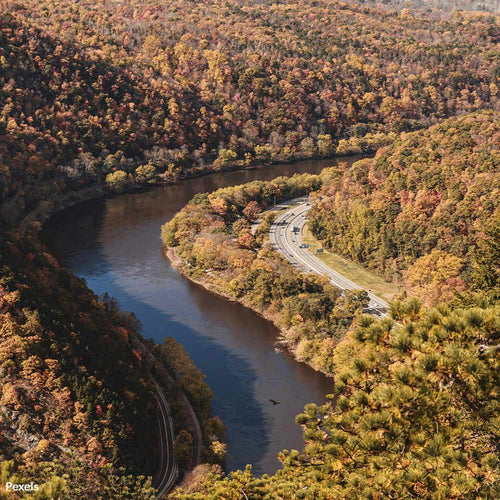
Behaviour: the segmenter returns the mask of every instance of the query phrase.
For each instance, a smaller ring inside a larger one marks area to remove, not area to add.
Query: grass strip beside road
[[[315,255],[322,261],[331,268],[336,271],[347,277],[361,287],[371,292],[389,302],[394,298],[401,293],[401,290],[395,285],[386,281],[382,278],[369,271],[355,263],[344,258],[339,255],[324,249],[324,252]],[[306,225],[302,238],[302,242],[308,244],[311,252],[315,252],[318,248],[323,248],[319,241],[312,234]]]

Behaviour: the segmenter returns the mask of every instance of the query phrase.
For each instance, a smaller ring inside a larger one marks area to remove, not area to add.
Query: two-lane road
[[[158,416],[160,435],[160,466],[152,484],[158,490],[157,498],[160,499],[171,489],[177,478],[178,474],[178,470],[174,455],[174,428],[168,404],[160,387],[156,383],[156,393],[154,394],[158,407]]]
[[[301,248],[303,231],[307,220],[306,215],[310,207],[303,197],[290,202],[299,203],[278,216],[272,225],[270,231],[270,238],[276,249],[295,265],[300,267],[307,272],[313,272],[328,277],[333,285],[344,290],[359,290],[363,288],[341,274],[329,267],[313,254],[306,248]],[[379,297],[368,291],[369,303],[369,311],[381,317],[387,315],[388,303]]]

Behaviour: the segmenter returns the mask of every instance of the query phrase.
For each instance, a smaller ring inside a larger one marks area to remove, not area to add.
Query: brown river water
[[[271,323],[244,307],[214,295],[180,275],[163,256],[160,238],[160,226],[167,221],[197,193],[212,191],[221,187],[297,173],[318,173],[326,166],[350,164],[358,158],[306,161],[250,170],[219,173],[182,181],[177,184],[82,203],[57,214],[45,224],[42,236],[44,241],[63,264],[87,281],[88,286],[98,295],[107,292],[118,300],[122,309],[134,312],[143,325],[143,335],[160,343],[167,335],[176,338],[185,348],[197,366],[202,370],[214,394],[213,413],[221,417],[227,429],[228,454],[226,467],[228,471],[243,468],[250,462],[256,474],[272,473],[280,467],[276,454],[283,449],[300,449],[302,444],[302,430],[293,420],[308,402],[323,403],[332,386],[331,380],[276,349],[277,330]],[[280,401],[274,406],[269,399]]]

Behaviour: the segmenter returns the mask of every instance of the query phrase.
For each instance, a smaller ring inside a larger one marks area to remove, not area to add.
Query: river
[[[134,312],[143,325],[143,335],[158,342],[170,335],[180,342],[203,373],[214,394],[213,412],[221,418],[227,428],[227,470],[240,469],[250,462],[256,474],[273,473],[280,465],[276,454],[283,449],[301,449],[303,433],[293,420],[308,402],[323,403],[325,394],[331,392],[331,380],[275,349],[276,328],[270,323],[244,307],[214,295],[186,279],[173,269],[162,253],[159,228],[197,193],[212,191],[221,187],[306,172],[317,173],[326,166],[350,164],[358,158],[348,159],[307,161],[250,170],[219,173],[183,181],[177,184],[82,203],[57,214],[45,224],[41,237],[62,264],[84,279],[97,295],[107,292],[118,300],[122,308]],[[270,399],[278,401],[277,405],[271,404]]]

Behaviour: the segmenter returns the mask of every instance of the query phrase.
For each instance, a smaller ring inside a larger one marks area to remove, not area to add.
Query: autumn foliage
[[[92,184],[105,184],[108,175],[112,191],[173,179],[207,170],[310,157],[327,157],[337,153],[371,151],[391,141],[397,133],[425,127],[444,118],[498,105],[500,72],[498,44],[500,37],[498,14],[460,12],[452,15],[427,15],[423,11],[403,12],[334,1],[263,2],[243,1],[117,1],[109,2],[50,0],[7,1],[3,1],[0,22],[0,157],[0,200],[4,221],[13,222],[39,203]]]
[[[493,304],[500,299],[499,133],[500,19],[496,13],[412,9],[420,0],[394,10],[372,3],[325,0],[270,1],[236,0],[24,0],[2,0],[0,16],[0,482],[37,477],[43,484],[37,498],[155,498],[150,482],[156,460],[154,405],[145,354],[130,344],[138,336],[136,319],[120,312],[110,296],[99,299],[40,246],[11,232],[35,209],[50,215],[70,196],[88,198],[176,180],[203,173],[299,159],[378,151],[375,157],[358,162],[346,171],[331,168],[321,174],[250,184],[199,195],[162,229],[163,240],[183,260],[182,272],[221,294],[242,302],[274,321],[295,357],[328,374],[336,374],[333,401],[322,407],[308,406],[297,422],[304,427],[305,449],[281,454],[284,468],[272,477],[254,478],[249,470],[195,480],[200,493],[175,494],[180,498],[457,498],[498,498],[498,311]],[[272,216],[263,212],[274,202],[308,192],[320,188],[311,215],[312,232],[335,251],[405,285],[409,292],[440,308],[424,312],[416,301],[393,303],[390,318],[379,322],[359,316],[367,297],[363,292],[342,294],[322,278],[301,274],[265,244]],[[223,458],[222,424],[209,416],[211,393],[180,347],[169,341],[157,351],[174,372],[175,385],[186,391],[214,439],[205,442],[207,456]],[[178,427],[176,456],[187,467],[193,448],[192,434]],[[476,5],[478,0],[453,0],[449,6]],[[456,309],[441,303],[453,299]]]
[[[487,259],[486,239],[499,217],[500,183],[500,115],[493,112],[481,112],[454,119],[449,119],[424,131],[404,134],[391,145],[380,149],[374,158],[357,162],[345,172],[332,171],[317,197],[310,215],[310,227],[326,246],[348,258],[377,271],[388,279],[400,281],[413,294],[432,304],[452,299],[456,293],[478,286],[475,275],[480,266],[478,258]],[[489,273],[492,280],[495,275],[493,261]]]
[[[9,462],[5,474],[17,475],[18,480],[32,478],[43,484],[55,476],[66,479],[58,486],[67,498],[90,498],[107,487],[119,495],[123,488],[130,488],[149,498],[153,491],[145,476],[155,474],[157,459],[156,432],[149,419],[149,414],[155,410],[147,368],[131,350],[130,337],[137,334],[128,326],[124,316],[113,314],[106,303],[98,299],[82,281],[58,265],[54,258],[35,245],[19,239],[5,240],[5,235],[0,235],[1,268],[0,283],[0,374],[2,378],[0,389],[0,462]]]

